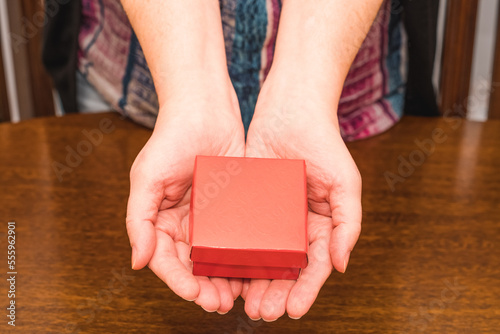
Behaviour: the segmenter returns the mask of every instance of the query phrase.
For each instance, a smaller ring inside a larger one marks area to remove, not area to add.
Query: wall
[[[497,23],[498,4],[498,0],[480,0],[477,19],[472,69],[469,95],[470,95],[468,109],[468,118],[472,120],[483,121],[487,119],[489,99],[489,92],[491,88],[491,82]]]

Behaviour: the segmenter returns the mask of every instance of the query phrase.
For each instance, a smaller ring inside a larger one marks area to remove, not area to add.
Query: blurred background
[[[489,118],[500,118],[500,26],[498,22],[499,5],[497,0],[440,0],[436,33],[437,39],[433,77],[433,83],[437,96],[441,114],[463,116],[472,120],[483,121]],[[44,28],[53,13],[44,7],[44,0],[0,0],[0,33],[1,37],[0,68],[0,121],[16,122],[36,117],[62,114],[59,99],[41,61]],[[54,0],[61,3],[79,0]]]

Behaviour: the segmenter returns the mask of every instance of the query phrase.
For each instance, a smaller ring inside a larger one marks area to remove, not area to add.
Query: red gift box
[[[305,162],[300,160],[197,156],[195,161],[190,210],[190,235],[191,257],[194,275],[207,276],[282,279],[297,279],[301,269],[307,267],[307,252],[308,248],[307,231],[307,192]]]

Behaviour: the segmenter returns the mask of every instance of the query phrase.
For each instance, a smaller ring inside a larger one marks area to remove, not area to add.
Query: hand
[[[350,254],[358,238],[361,228],[361,180],[358,170],[341,137],[335,112],[337,106],[328,104],[329,98],[319,99],[315,91],[294,82],[295,87],[285,87],[268,79],[263,87],[247,137],[246,156],[268,158],[301,159],[306,160],[309,210],[308,216],[309,262],[297,280],[271,280],[253,279],[244,281],[242,295],[245,300],[245,311],[252,320],[262,318],[266,321],[276,320],[286,311],[291,318],[299,318],[308,312],[324,283],[331,273],[333,267],[340,272],[345,272]]]
[[[189,209],[193,168],[196,155],[223,156],[244,156],[244,132],[236,96],[230,82],[223,84],[215,84],[207,78],[204,83],[199,80],[183,86],[188,88],[182,92],[170,93],[162,106],[153,134],[136,159],[131,169],[130,176],[131,185],[127,211],[127,229],[132,249],[132,269],[141,269],[146,265],[179,296],[187,300],[195,302],[207,311],[225,313],[232,308],[234,299],[241,293],[242,279],[209,278],[192,275],[192,264],[189,258]]]

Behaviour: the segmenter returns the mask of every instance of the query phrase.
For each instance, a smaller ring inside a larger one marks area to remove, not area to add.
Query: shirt
[[[139,42],[121,5],[119,0],[81,0],[82,11],[78,42],[78,69],[112,107],[137,122],[148,127],[153,127],[158,113],[159,105],[152,78]],[[345,81],[338,109],[339,124],[342,136],[347,141],[365,138],[385,131],[397,122],[403,114],[407,67],[406,46],[406,37],[400,10],[395,10],[390,1],[385,0],[353,62]],[[243,123],[246,131],[252,118],[259,91],[271,67],[281,10],[281,0],[258,0],[252,1],[230,0],[220,0],[223,29],[229,74],[238,97]]]

